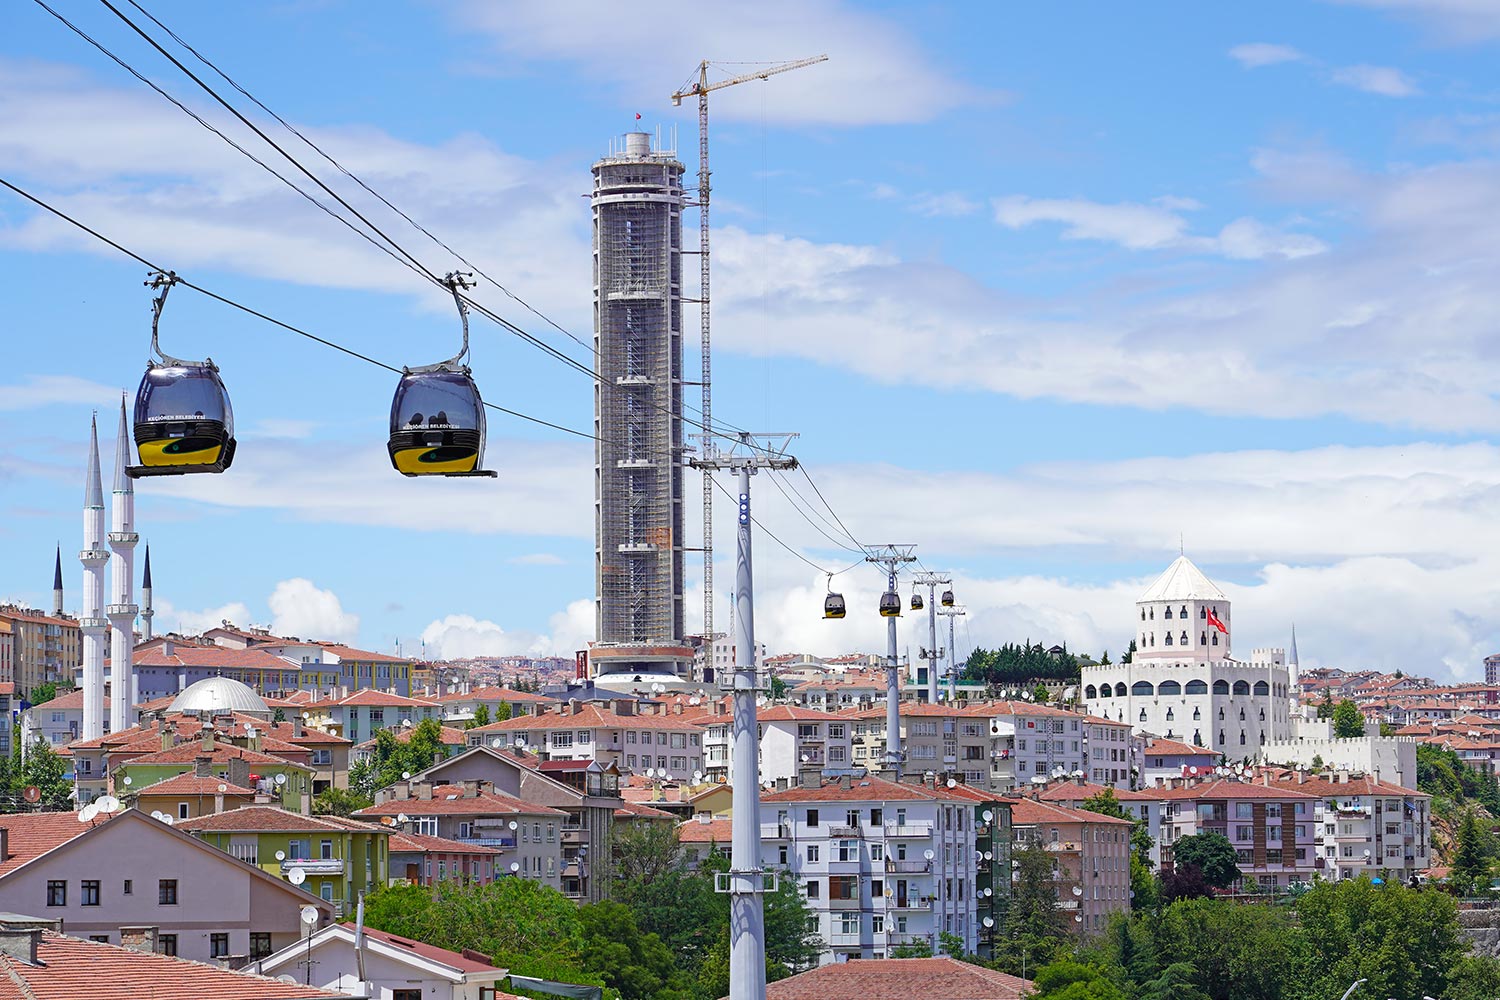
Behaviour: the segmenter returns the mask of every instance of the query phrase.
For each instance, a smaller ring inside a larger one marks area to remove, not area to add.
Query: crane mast
[[[700,210],[700,301],[701,419],[701,457],[708,462],[716,457],[712,418],[711,324],[710,315],[710,170],[709,163],[708,94],[713,91],[823,62],[828,58],[826,54],[779,64],[711,83],[708,79],[709,60],[699,62],[696,82],[692,78],[671,96],[673,106],[680,106],[684,97],[698,96],[699,144],[698,206]],[[703,639],[705,646],[705,663],[712,663],[714,643],[713,526],[713,467],[705,464],[702,468],[702,535],[704,600]]]

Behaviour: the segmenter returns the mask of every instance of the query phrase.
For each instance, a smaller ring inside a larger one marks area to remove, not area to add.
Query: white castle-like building
[[[1230,648],[1233,630],[1230,600],[1184,555],[1176,559],[1136,602],[1136,649],[1131,662],[1083,667],[1082,694],[1090,714],[1131,723],[1137,730],[1222,751],[1229,760],[1255,757],[1265,743],[1285,741],[1294,735],[1297,687],[1297,660],[1294,642],[1290,659],[1282,648],[1253,649],[1249,661],[1234,659]]]

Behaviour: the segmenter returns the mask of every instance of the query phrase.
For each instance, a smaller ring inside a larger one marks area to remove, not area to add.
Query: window
[[[66,881],[58,880],[48,880],[47,885],[47,906],[66,906],[67,886]]]
[[[813,827],[819,825],[819,811],[816,809],[808,809],[806,813],[806,826]]]
[[[333,853],[333,842],[329,839],[320,840],[320,847],[319,860],[332,860],[334,856]]]
[[[819,845],[811,844],[806,847],[807,862],[815,862],[819,861],[820,849]]]
[[[98,935],[89,935],[88,940],[98,943],[102,943],[109,944],[109,938],[108,934],[100,934]]]
[[[331,902],[333,898],[333,886],[331,882],[324,881],[320,887],[320,896],[323,900]]]
[[[179,802],[177,808],[177,819],[182,820],[190,819],[190,804],[186,802]]]
[[[859,841],[851,839],[844,839],[837,842],[837,860],[843,862],[858,861],[860,856]]]
[[[1230,694],[1230,686],[1228,681],[1223,679],[1214,680],[1212,691],[1214,695],[1226,695]]]
[[[81,893],[80,906],[100,906],[100,880],[82,880],[81,885]]]
[[[159,880],[159,905],[178,905],[178,881],[174,879]],[[175,955],[175,936],[174,940],[174,951],[170,953]]]
[[[884,932],[884,916],[878,914],[872,916],[872,929],[875,934],[880,934]]]
[[[811,899],[816,899],[820,898],[820,885],[819,881],[815,879],[807,880],[806,887],[806,898]]]
[[[556,842],[556,823],[548,821],[546,832],[546,840],[548,843],[552,843]]]
[[[251,932],[250,937],[250,958],[257,959],[268,956],[272,952],[271,934],[267,932]]]
[[[1167,607],[1164,613],[1164,618],[1168,620],[1173,619],[1173,612],[1171,608]]]
[[[177,934],[160,934],[158,937],[158,950],[160,954],[168,956],[176,956],[178,939]]]
[[[127,879],[123,881],[122,895],[131,895],[133,892],[133,880]]]
[[[210,933],[210,957],[215,958],[226,957],[229,953],[229,935],[226,933]]]
[[[422,1000],[422,989],[396,989],[391,991],[391,1000]],[[493,990],[490,995],[493,999]]]
[[[836,875],[829,877],[829,899],[854,900],[859,899],[859,875]]]

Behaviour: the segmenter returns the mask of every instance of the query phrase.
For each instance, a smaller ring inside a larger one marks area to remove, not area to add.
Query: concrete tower
[[[615,674],[628,681],[641,674],[681,676],[690,670],[694,652],[684,645],[683,459],[681,289],[682,166],[673,151],[654,148],[648,133],[629,133],[592,167],[596,381],[595,392],[596,470],[596,606],[597,642],[590,655],[593,675]]]
[[[60,545],[58,545],[56,551],[53,587],[53,617],[61,617],[64,609],[64,592]]]
[[[84,571],[82,616],[80,621],[83,648],[82,665],[82,685],[83,699],[81,739],[94,739],[103,735],[104,678],[103,673],[104,647],[109,624],[104,616],[104,585],[105,565],[110,555],[105,547],[105,516],[98,444],[97,419],[91,421],[90,446],[86,476],[83,525],[84,531],[84,547],[79,556]]]
[[[149,543],[145,549],[143,577],[142,582],[142,607],[140,615],[142,623],[142,642],[148,642],[153,638],[152,621],[154,614],[152,603],[152,582]]]
[[[138,609],[134,601],[133,552],[140,538],[135,528],[133,479],[125,473],[131,451],[127,425],[125,403],[122,396],[116,446],[109,543],[113,555],[111,598],[107,610],[110,628],[111,672],[110,732],[121,732],[129,726],[134,700],[133,650],[135,643],[134,625]]]

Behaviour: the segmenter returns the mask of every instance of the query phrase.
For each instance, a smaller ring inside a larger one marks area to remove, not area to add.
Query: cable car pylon
[[[939,606],[935,596],[937,585],[952,586],[952,576],[930,572],[922,572],[914,575],[914,586],[928,586],[927,606],[929,617],[929,646],[921,650],[920,657],[927,663],[927,695],[929,704],[936,704],[939,696],[938,671],[938,661],[943,652],[937,647],[936,614]],[[953,603],[953,592],[949,589],[944,591],[942,601],[944,607],[951,607]],[[914,590],[913,599],[913,609],[919,609],[922,605],[919,594]]]
[[[896,618],[900,616],[901,602],[897,584],[897,576],[900,565],[916,561],[914,544],[888,544],[867,547],[865,561],[882,567],[887,572],[887,588],[881,599],[880,614],[887,619],[888,631],[887,672],[887,721],[885,767],[899,777],[904,756],[901,745],[899,722],[900,683],[896,626]]]

